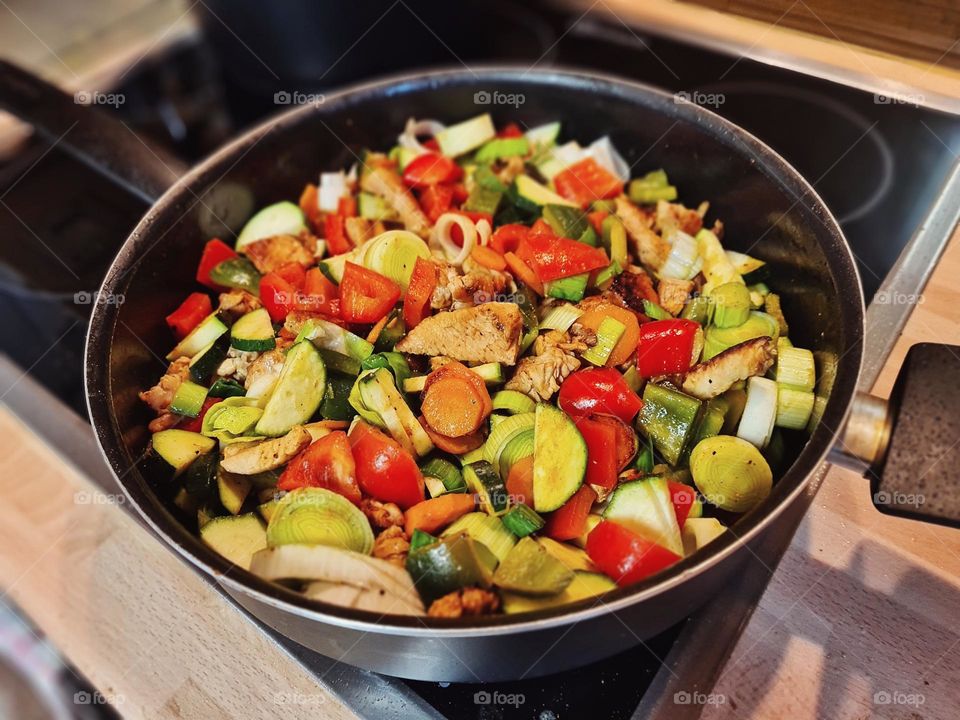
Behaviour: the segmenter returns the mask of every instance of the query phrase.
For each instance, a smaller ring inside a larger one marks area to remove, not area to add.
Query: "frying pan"
[[[55,138],[79,121],[61,142],[146,198],[167,187],[126,240],[106,275],[100,293],[125,297],[123,304],[95,304],[87,342],[86,383],[90,416],[104,456],[136,511],[171,548],[216,580],[247,610],[280,633],[322,654],[375,671],[408,678],[469,682],[536,676],[586,664],[628,648],[678,622],[720,592],[764,534],[816,474],[825,472],[823,461],[841,433],[879,478],[884,447],[897,413],[868,399],[857,401],[871,410],[845,430],[845,421],[855,398],[865,332],[863,294],[851,252],[833,216],[811,186],[777,154],[750,134],[710,112],[653,88],[597,74],[495,67],[408,75],[353,87],[325,98],[324,102],[293,108],[254,128],[178,178],[173,161],[151,151],[115,120],[94,109],[79,107],[55,89],[9,65],[0,67],[0,103]],[[561,119],[565,136],[584,141],[607,133],[636,171],[664,166],[689,203],[710,200],[710,217],[724,220],[726,246],[767,260],[796,344],[815,351],[825,412],[808,439],[797,434],[788,441],[781,473],[768,498],[702,551],[644,582],[563,607],[520,616],[494,616],[459,620],[382,616],[312,601],[232,565],[188,531],[143,463],[149,413],[136,396],[162,373],[170,339],[163,317],[195,286],[193,274],[204,243],[212,236],[230,237],[259,206],[295,197],[320,169],[350,166],[361,149],[385,147],[410,116],[453,121],[490,110],[498,123],[515,120],[530,126]],[[510,99],[511,105],[482,104],[493,99]]]

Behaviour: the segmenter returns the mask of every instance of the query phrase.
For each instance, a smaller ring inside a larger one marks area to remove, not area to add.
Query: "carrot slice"
[[[452,437],[458,437],[472,433],[480,427],[486,415],[483,400],[469,381],[458,373],[450,373],[431,384],[425,392],[421,408],[428,425],[439,433]]]
[[[375,323],[366,337],[367,342],[374,344],[376,343],[383,329],[386,325],[390,317],[389,313]]]
[[[482,398],[484,407],[484,417],[488,416],[492,411],[492,401],[484,381],[475,373],[458,361],[452,361],[445,364],[430,374],[425,382],[424,389],[424,393],[436,381],[451,374],[455,374],[470,383],[478,395]]]
[[[533,503],[533,456],[531,455],[516,461],[511,467],[505,485],[507,491],[513,502],[522,503],[532,507]]]
[[[505,270],[507,266],[504,257],[499,253],[491,248],[477,245],[473,249],[471,253],[472,259],[482,266],[499,271]]]
[[[544,296],[544,288],[542,283],[539,278],[529,266],[513,252],[507,252],[504,256],[505,261],[510,271],[524,283],[540,296]]]
[[[628,360],[637,349],[640,333],[639,323],[636,316],[631,310],[609,303],[599,303],[579,317],[577,322],[595,332],[606,317],[612,317],[625,325],[625,330],[610,354],[605,364],[609,367],[620,365]]]
[[[429,533],[433,533],[449,525],[458,518],[474,509],[475,499],[472,494],[460,493],[451,493],[421,502],[407,509],[404,515],[404,527],[407,537],[411,536],[416,529]]]
[[[419,419],[421,424],[433,443],[440,450],[455,455],[461,455],[481,447],[485,441],[485,437],[482,430],[478,430],[470,434],[458,437],[451,437],[439,434],[430,427],[421,415]]]

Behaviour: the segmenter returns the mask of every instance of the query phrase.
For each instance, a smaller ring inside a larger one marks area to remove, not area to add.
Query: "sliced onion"
[[[477,226],[466,216],[454,213],[445,213],[439,217],[432,232],[448,260],[451,264],[459,266],[469,257],[477,241]],[[452,238],[451,231],[454,225],[460,226],[463,237],[463,247],[458,247]]]
[[[630,180],[630,167],[613,145],[609,136],[603,136],[592,143],[587,149],[587,153],[591,155],[596,161],[600,165],[612,173],[623,182]]]
[[[480,246],[485,247],[489,244],[490,237],[492,236],[492,229],[489,222],[485,219],[481,219],[475,224],[478,235],[478,242]]]
[[[586,151],[575,141],[571,141],[553,149],[552,156],[558,163],[564,167],[571,165],[586,157]]]
[[[318,205],[320,210],[326,212],[337,212],[339,201],[348,191],[346,174],[342,171],[334,173],[321,173],[320,178],[320,185],[318,191]]]
[[[434,137],[441,131],[445,129],[445,125],[435,120],[425,119],[418,121],[411,117],[408,120],[405,126],[404,131],[398,138],[398,144],[402,147],[413,150],[420,154],[427,153],[431,151],[417,140],[418,136],[425,136]]]

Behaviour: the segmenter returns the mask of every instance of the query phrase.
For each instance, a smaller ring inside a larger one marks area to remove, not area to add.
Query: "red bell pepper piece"
[[[611,263],[603,250],[569,238],[549,237],[538,232],[536,225],[526,239],[522,242],[517,254],[526,261],[531,262],[540,279],[545,282],[575,275],[606,267]]]
[[[295,306],[297,298],[297,289],[275,271],[262,276],[260,283],[260,298],[270,317],[273,322],[282,322]]]
[[[463,171],[451,158],[435,153],[426,153],[415,158],[404,168],[403,179],[408,186],[417,187],[426,187],[433,185],[457,181],[462,177]]]
[[[401,294],[401,287],[389,278],[351,262],[347,261],[340,285],[341,316],[345,321],[355,323],[375,323],[387,314],[395,305]]]
[[[454,195],[454,189],[452,185],[436,184],[423,189],[419,198],[421,208],[430,221],[434,224],[440,216],[450,210],[452,206]]]
[[[351,195],[345,195],[338,200],[338,205],[337,214],[345,218],[353,217],[357,217],[357,203],[355,198]]]
[[[316,234],[321,234],[323,226],[323,215],[319,207],[318,198],[318,189],[315,184],[309,183],[305,187],[299,199],[299,207],[304,214],[312,231]]]
[[[318,312],[333,318],[340,318],[339,288],[328,279],[319,268],[312,268],[306,272],[301,292],[297,294],[296,309],[309,312]]]
[[[620,586],[626,586],[640,581],[662,570],[679,561],[681,557],[669,550],[632,532],[615,522],[603,520],[588,535],[586,546],[587,554],[597,566]]]
[[[209,296],[204,293],[191,293],[175,311],[166,317],[166,322],[173,330],[179,340],[187,335],[207,316],[212,313],[212,305]]]
[[[696,333],[700,326],[697,322],[686,319],[664,319],[641,324],[637,353],[637,369],[643,378],[687,372],[692,361],[692,354]]]
[[[598,235],[602,235],[602,225],[604,220],[610,215],[606,210],[597,210],[587,214],[587,218]]]
[[[438,279],[437,266],[432,262],[418,256],[411,276],[403,306],[403,319],[407,330],[412,329],[429,314],[431,297],[436,287]]]
[[[425,500],[424,479],[413,457],[395,441],[367,423],[358,422],[351,431],[349,439],[356,465],[356,474],[359,486],[363,493],[383,502],[394,502],[403,510]]]
[[[617,440],[617,432],[614,425],[596,421],[586,417],[578,417],[574,421],[586,444],[588,459],[585,478],[585,483],[608,489],[612,488],[616,485],[618,472],[618,455],[615,451]]]
[[[195,418],[189,418],[187,422],[183,422],[178,425],[178,429],[194,432],[201,432],[204,417],[209,409],[215,404],[221,401],[221,398],[211,397],[207,397],[204,401],[198,414]]]
[[[502,138],[517,138],[522,137],[524,133],[518,125],[514,122],[511,122],[506,125],[497,133],[497,137]]]
[[[354,247],[346,234],[345,227],[345,216],[338,214],[327,214],[324,219],[324,237],[326,241],[328,251],[330,255],[339,255],[350,251]]]
[[[213,289],[223,289],[211,280],[210,274],[214,267],[223,261],[237,257],[237,253],[225,243],[219,239],[215,238],[206,243],[197,271],[196,280],[200,283]]]
[[[488,245],[498,252],[502,254],[509,252],[515,252],[522,241],[526,239],[530,233],[530,228],[522,224],[516,223],[512,223],[501,226],[492,234]]]
[[[356,465],[346,433],[342,431],[335,431],[314,442],[289,462],[277,482],[277,489],[287,491],[303,487],[318,487],[328,489],[346,498],[356,505],[360,504],[361,494],[356,475]]]
[[[274,271],[274,272],[285,280],[296,289],[301,289],[304,283],[306,271],[304,267],[298,263],[293,262],[282,265]]]
[[[573,373],[562,383],[558,397],[558,403],[561,409],[573,417],[588,416],[595,414],[613,415],[629,425],[643,405],[642,400],[630,388],[619,372],[612,368],[588,368]]]
[[[597,497],[596,493],[589,485],[583,484],[565,504],[551,514],[547,519],[544,531],[547,536],[559,541],[570,540],[581,536],[586,528],[587,517]]]
[[[667,482],[679,527],[682,529],[696,499],[696,494],[693,488],[685,484],[672,481]]]
[[[554,178],[554,184],[557,194],[584,207],[597,200],[615,197],[623,192],[623,183],[607,170],[598,164],[595,159],[588,157],[573,164],[558,173]]]

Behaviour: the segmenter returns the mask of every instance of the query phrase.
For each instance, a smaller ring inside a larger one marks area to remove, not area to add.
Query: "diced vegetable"
[[[640,327],[637,351],[637,368],[642,377],[655,377],[686,372],[693,362],[692,355],[697,332],[700,328],[699,324],[691,320],[677,319],[673,318],[646,323]]]
[[[772,472],[767,462],[755,446],[737,437],[720,435],[701,441],[692,451],[690,459],[690,469],[697,487],[707,501],[723,509],[735,512],[746,512],[762,502],[769,494],[772,484]]]
[[[236,250],[239,251],[247,245],[261,239],[279,235],[296,235],[307,229],[306,224],[306,219],[302,210],[296,204],[284,201],[265,207],[250,218],[237,237]]]
[[[252,487],[252,482],[247,476],[235,475],[220,468],[216,475],[216,479],[219,499],[224,508],[232,515],[238,515]]]
[[[212,306],[209,296],[204,293],[191,293],[175,311],[166,317],[166,322],[173,330],[178,339],[185,338],[195,328],[212,312]]]
[[[246,569],[250,568],[252,557],[257,552],[266,548],[266,534],[263,522],[252,513],[242,515],[214,518],[200,527],[200,536],[203,542],[234,564]]]
[[[568,300],[573,302],[577,302],[583,298],[589,281],[589,273],[581,274],[550,281],[544,283],[544,289],[546,296],[563,300]]]
[[[356,505],[360,505],[361,495],[356,476],[356,466],[346,434],[341,431],[334,431],[314,442],[287,464],[276,485],[278,490],[292,491],[302,487],[319,487],[337,493]]]
[[[326,368],[319,354],[312,344],[308,342],[295,343],[289,351],[273,391],[265,406],[263,414],[256,426],[256,433],[267,436],[279,436],[284,434],[294,426],[308,421],[320,406],[326,386]]]
[[[455,157],[471,151],[481,146],[493,138],[496,133],[490,114],[483,114],[473,118],[445,128],[436,134],[435,138],[443,154],[451,157]]]
[[[703,260],[703,266],[702,271],[707,280],[702,292],[709,295],[713,288],[729,282],[736,282],[743,283],[742,278],[726,255],[719,240],[713,232],[704,228],[699,231],[696,236],[699,253]]]
[[[434,478],[440,481],[443,488],[444,492],[453,492],[457,493],[466,492],[467,488],[461,472],[454,464],[440,457],[434,457],[429,459],[421,465],[421,471],[425,478]]]
[[[444,537],[466,534],[493,554],[498,562],[504,559],[516,543],[517,539],[507,528],[501,518],[482,512],[472,512],[464,515],[458,519],[443,532]]]
[[[637,350],[640,336],[640,327],[636,316],[632,311],[614,304],[605,302],[595,304],[578,319],[579,324],[597,333],[599,346],[602,324],[606,322],[608,334],[605,342],[617,335],[617,326],[606,321],[611,319],[623,326],[623,330],[615,340],[613,347],[606,359],[604,364],[608,367],[621,365],[628,361]],[[582,355],[589,360],[593,355],[589,352]],[[603,348],[596,353],[603,353]]]
[[[214,313],[205,318],[167,354],[166,359],[172,361],[184,356],[192,358],[211,344],[227,331],[227,327]]]
[[[709,296],[714,302],[713,323],[719,328],[735,328],[746,322],[750,314],[750,293],[742,283],[731,282],[715,287]]]
[[[463,477],[469,490],[477,496],[481,508],[486,512],[492,515],[501,514],[507,510],[509,498],[505,485],[493,465],[485,460],[480,460],[463,466]]]
[[[491,584],[493,573],[492,565],[496,563],[496,557],[465,534],[446,536],[433,545],[427,545],[409,553],[406,562],[406,568],[424,602],[428,603],[450,592],[466,586],[477,585],[487,587]]]
[[[496,138],[488,142],[479,149],[474,158],[477,163],[489,163],[502,158],[525,155],[529,152],[530,144],[527,137],[518,137],[516,138]]]
[[[525,504],[520,504],[509,509],[502,517],[502,523],[513,534],[521,538],[531,534],[540,530],[544,527],[545,522],[541,516]]]
[[[658,453],[671,465],[676,464],[692,432],[701,404],[697,399],[675,390],[649,382],[644,389],[643,400],[644,404],[637,421],[638,425],[652,442]]]
[[[531,203],[536,207],[549,204],[556,205],[566,205],[572,207],[578,207],[577,203],[573,202],[555,193],[543,185],[526,175],[519,175],[514,182],[515,193],[521,198]]]
[[[767,336],[776,339],[778,335],[778,331],[775,321],[767,314],[755,311],[751,311],[747,320],[739,326],[730,328],[720,328],[714,325],[707,327],[704,333],[704,346],[702,354],[702,361],[707,361],[724,351],[751,339]]]
[[[458,493],[444,495],[423,501],[407,509],[405,513],[404,529],[407,535],[411,536],[415,530],[421,530],[426,532],[433,533],[451,524],[457,519],[473,510],[475,501],[471,495]]]
[[[281,499],[267,528],[267,542],[270,547],[289,544],[326,545],[369,555],[373,545],[373,533],[363,513],[353,504],[341,495],[324,488],[312,487],[303,487],[290,492]]]
[[[572,416],[588,416],[599,413],[613,415],[628,423],[632,422],[643,403],[637,395],[627,384],[621,374],[612,368],[589,368],[572,373],[561,386],[558,398],[558,404],[561,409]]]
[[[778,404],[777,400],[778,392],[777,384],[773,381],[762,377],[750,377],[747,382],[747,394],[746,401],[737,431],[737,436],[753,444],[758,448],[764,448],[769,441],[775,424]]]
[[[269,314],[264,308],[259,308],[248,313],[236,321],[232,327],[230,342],[232,347],[242,351],[264,351],[273,349],[276,345],[274,332]]]
[[[550,405],[542,403],[537,405],[535,416],[535,438],[533,476],[534,509],[540,512],[548,512],[558,509],[577,491],[583,482],[587,461],[587,449],[583,439],[572,420],[562,411]]]
[[[342,318],[348,322],[363,323],[373,323],[379,320],[391,310],[401,295],[401,288],[397,283],[381,274],[365,268],[351,262],[347,262],[340,283],[341,311]],[[410,261],[410,271],[412,272],[414,261]]]
[[[684,555],[680,530],[672,499],[671,491],[667,481],[659,477],[651,477],[621,484],[615,490],[603,515],[606,520],[615,522],[629,530],[680,556]]]
[[[777,401],[777,408],[775,426],[798,430],[803,429],[807,426],[813,410],[815,399],[814,392],[799,390],[791,386],[778,384]]]
[[[213,267],[210,271],[209,275],[211,283],[221,287],[245,290],[255,295],[259,295],[261,275],[251,261],[243,257],[233,257],[224,260]]]
[[[777,363],[775,374],[776,382],[782,386],[789,386],[800,391],[812,391],[815,385],[816,378],[814,357],[811,351],[799,348],[785,346],[778,343]]]
[[[537,404],[527,396],[515,390],[500,390],[492,396],[492,409],[495,411],[500,411],[510,415],[533,413]]]
[[[610,520],[603,520],[591,531],[587,539],[586,550],[592,561],[609,577],[621,586],[626,586],[640,581],[666,568],[682,559],[682,557]]]
[[[190,381],[183,381],[179,386],[169,406],[169,410],[174,413],[188,417],[197,417],[207,396],[207,388]]]
[[[596,344],[582,353],[582,357],[593,365],[602,366],[608,361],[614,348],[626,331],[625,324],[611,316],[607,316],[601,322],[596,331]]]
[[[587,206],[595,200],[615,197],[621,193],[623,188],[623,183],[609,171],[603,167],[592,157],[588,157],[572,164],[556,174],[553,178],[553,182],[558,194],[563,197],[581,207]]]
[[[685,555],[688,556],[707,545],[725,532],[727,528],[715,518],[699,518],[689,517],[683,528],[682,533]]]
[[[500,588],[531,595],[554,595],[563,591],[573,581],[573,572],[564,565],[532,538],[526,537],[518,542],[501,562],[494,573],[493,582]]]
[[[424,486],[423,477],[411,454],[407,452],[396,442],[366,423],[360,422],[354,424],[348,436],[356,464],[357,478],[362,492],[380,501],[396,503],[402,510],[424,500]]]

